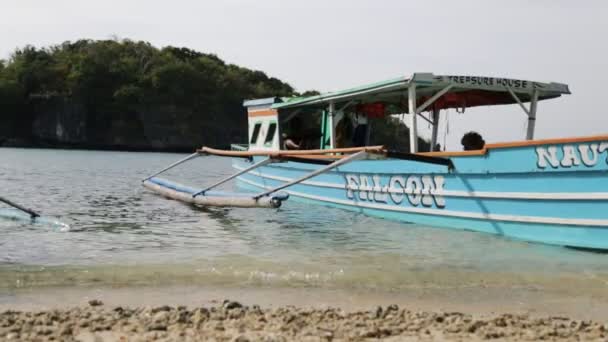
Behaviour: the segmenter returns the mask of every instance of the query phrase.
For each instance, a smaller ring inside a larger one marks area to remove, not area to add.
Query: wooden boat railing
[[[221,150],[205,147],[198,150],[199,153],[219,156],[236,157],[242,157],[246,158],[256,156],[268,156],[269,158],[284,159],[290,159],[295,160],[291,157],[306,159],[340,159],[347,158],[350,154],[364,151],[370,154],[388,158],[415,161],[433,164],[444,165],[451,169],[453,168],[453,164],[449,158],[440,157],[414,153],[409,153],[385,149],[382,145],[375,146],[344,148],[318,150],[292,150],[270,151],[233,151]],[[327,164],[331,163],[328,160]]]
[[[245,151],[223,150],[207,147],[203,147],[196,152],[198,153],[207,154],[220,156],[237,157],[270,156],[269,157],[293,156],[304,155],[325,155],[339,153],[354,153],[362,151],[371,152],[380,152],[384,150],[384,146],[380,145],[376,146],[357,147],[347,148],[326,149],[304,150],[291,150],[269,151],[258,150],[256,151]]]

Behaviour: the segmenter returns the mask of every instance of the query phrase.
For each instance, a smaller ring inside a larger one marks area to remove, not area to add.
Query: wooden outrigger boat
[[[205,189],[184,191],[192,199],[209,196],[206,205],[232,205],[237,196],[228,195],[214,196],[207,191],[235,177],[239,186],[259,192],[241,196],[240,206],[276,207],[287,198],[351,210],[378,217],[427,225],[491,233],[522,240],[583,248],[608,249],[608,136],[534,140],[537,102],[570,94],[567,85],[488,77],[446,76],[421,73],[415,75],[342,91],[301,98],[275,98],[245,101],[249,123],[249,145],[234,145],[232,152],[203,148],[188,158],[206,154],[233,157],[233,166],[237,173]],[[447,152],[435,150],[440,110],[461,108],[517,103],[528,117],[526,140],[499,144],[488,144],[479,150]],[[369,146],[371,117],[385,116],[391,113],[407,113],[410,137],[406,152],[390,150],[381,146]],[[303,150],[280,150],[281,146],[297,128],[318,130],[318,138],[307,142],[310,147]],[[420,116],[433,125],[429,151],[418,151],[417,120]],[[143,185],[170,196],[181,191],[150,176]],[[343,137],[339,130],[344,127],[354,127],[356,144],[364,146],[342,148]]]

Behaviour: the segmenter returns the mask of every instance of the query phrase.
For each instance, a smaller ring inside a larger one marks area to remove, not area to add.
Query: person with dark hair
[[[484,148],[485,144],[485,142],[481,135],[476,132],[472,131],[467,133],[466,133],[461,140],[461,144],[463,145],[463,149],[466,151],[473,150],[480,150]]]

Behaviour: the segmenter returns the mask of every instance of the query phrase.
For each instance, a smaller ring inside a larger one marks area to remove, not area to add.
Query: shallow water
[[[490,235],[413,225],[372,218],[342,210],[288,201],[279,209],[247,209],[197,208],[157,196],[141,187],[141,179],[185,155],[176,154],[23,149],[0,149],[0,195],[41,212],[48,220],[58,220],[69,225],[69,230],[59,228],[55,225],[7,218],[8,208],[0,209],[0,291],[53,286],[84,286],[175,285],[225,286],[400,291],[411,289],[463,289],[475,287],[545,291],[566,295],[585,294],[591,296],[608,297],[608,255],[509,240]],[[169,172],[163,176],[189,185],[203,186],[231,172],[230,159],[205,156]]]

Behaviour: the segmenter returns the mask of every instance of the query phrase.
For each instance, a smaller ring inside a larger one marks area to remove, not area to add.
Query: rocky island
[[[299,93],[290,85],[263,72],[227,63],[215,55],[203,53],[182,47],[157,48],[146,42],[126,40],[80,40],[43,48],[28,46],[16,50],[7,61],[0,60],[0,146],[145,151],[188,152],[203,145],[227,149],[231,143],[245,143],[247,139],[247,116],[242,104],[245,99],[272,97],[306,96],[319,93],[313,90]],[[407,146],[407,127],[394,118],[375,121],[372,143]],[[421,140],[420,144],[429,145]]]
[[[0,61],[0,146],[48,147],[135,150],[190,151],[194,146],[207,145],[226,147],[232,142],[244,142],[247,128],[246,117],[242,104],[243,99],[276,96],[289,96],[297,94],[290,85],[261,72],[226,63],[215,55],[202,53],[185,48],[167,47],[160,49],[142,41],[116,40],[101,41],[79,40],[45,48],[26,47],[15,51],[8,61]]]

